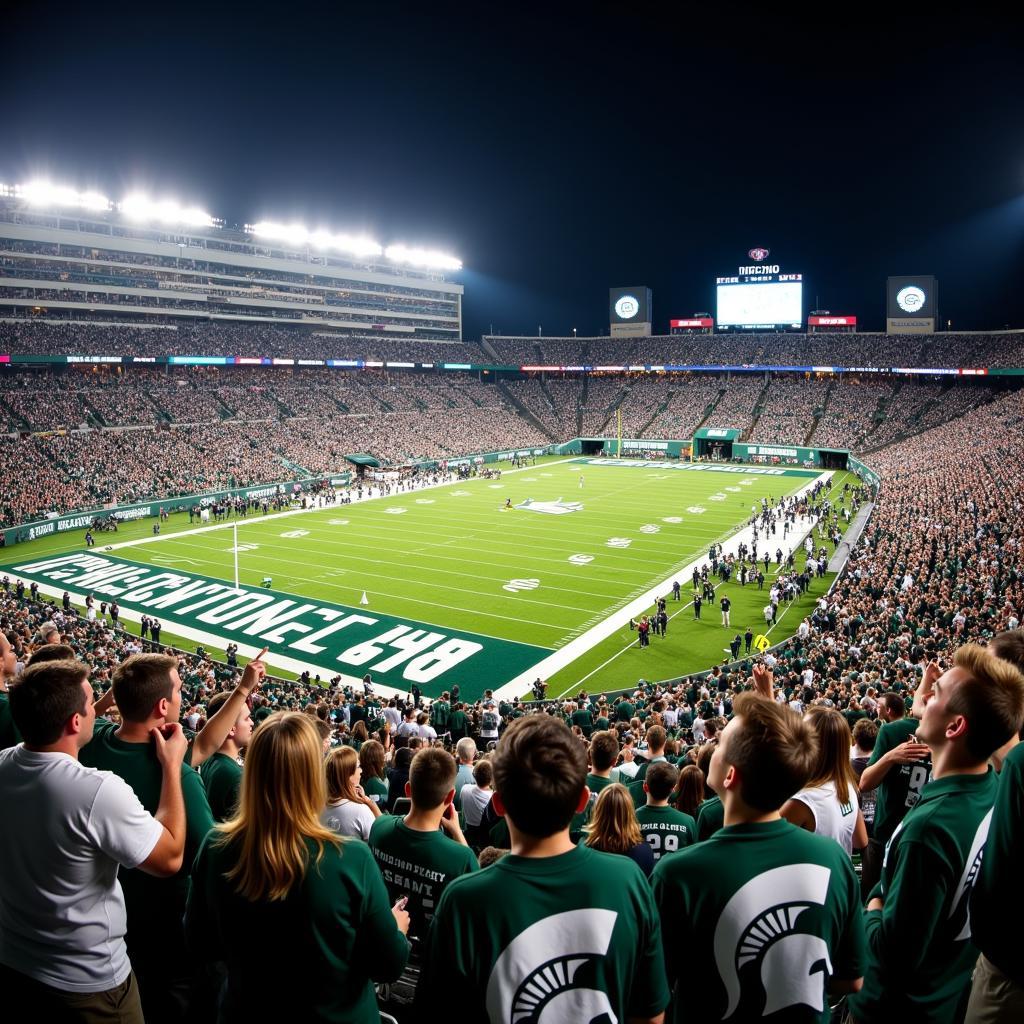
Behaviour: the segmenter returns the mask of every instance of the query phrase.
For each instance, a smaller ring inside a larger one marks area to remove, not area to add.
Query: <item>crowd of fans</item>
[[[523,338],[485,336],[481,342],[383,337],[376,334],[346,334],[280,325],[216,323],[131,325],[87,320],[84,316],[70,322],[0,316],[0,352],[48,355],[61,354],[151,356],[184,355],[361,359],[387,361],[480,363],[516,366],[747,365],[974,368],[1024,366],[1024,334],[1019,332],[939,333],[928,335],[844,334],[797,334],[676,335],[641,338]]]
[[[1024,367],[1024,332],[1007,331],[966,334],[898,335],[859,333],[692,334],[633,338],[541,338],[485,336],[482,341],[510,365],[712,365],[735,366],[762,365],[871,367],[935,367],[939,368]]]
[[[833,496],[833,511],[872,507],[845,570],[791,639],[759,658],[751,649],[700,677],[636,683],[623,667],[621,694],[581,694],[555,701],[461,700],[457,690],[425,702],[418,690],[386,699],[331,679],[271,680],[258,660],[240,674],[231,648],[223,665],[203,653],[145,654],[154,646],[114,628],[110,616],[88,619],[3,580],[0,588],[0,810],[8,827],[0,833],[0,963],[8,1006],[91,1020],[92,1000],[117,1001],[125,1021],[237,1019],[256,1013],[373,1020],[379,1005],[404,1021],[431,1011],[454,990],[467,1017],[511,1019],[520,1001],[558,999],[571,1019],[687,1020],[695,1001],[716,1018],[754,1019],[768,1006],[824,1020],[837,1002],[855,1024],[890,1018],[942,1022],[1019,1019],[1024,987],[1015,941],[1024,782],[1019,734],[1024,723],[1024,560],[1021,556],[1024,392],[1016,391],[874,454],[882,485]],[[269,956],[279,977],[303,976],[303,986],[262,985]],[[83,909],[69,916],[67,891]]]

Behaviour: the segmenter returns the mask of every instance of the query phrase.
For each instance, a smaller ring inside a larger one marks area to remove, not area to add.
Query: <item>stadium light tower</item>
[[[119,204],[120,211],[126,216],[134,220],[145,221],[155,221],[166,224],[174,224],[192,227],[211,227],[215,225],[214,219],[208,214],[197,207],[185,207],[173,200],[154,201],[140,193],[132,193]]]
[[[76,207],[96,211],[110,210],[112,204],[107,197],[95,191],[80,192],[67,186],[59,186],[44,180],[37,179],[22,185],[5,187],[4,192],[35,206],[44,207]]]
[[[438,251],[410,247],[400,244],[394,244],[387,247],[384,255],[391,261],[404,263],[430,269],[449,270],[461,270],[463,265],[461,261],[450,255]]]

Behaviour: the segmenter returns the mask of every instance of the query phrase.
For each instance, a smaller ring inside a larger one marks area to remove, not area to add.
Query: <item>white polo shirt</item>
[[[0,754],[0,963],[51,987],[82,993],[106,991],[123,983],[131,970],[125,944],[126,910],[117,874],[119,864],[134,869],[151,854],[164,829],[142,806],[129,784],[113,773],[84,766],[68,754],[29,752],[20,744]]]

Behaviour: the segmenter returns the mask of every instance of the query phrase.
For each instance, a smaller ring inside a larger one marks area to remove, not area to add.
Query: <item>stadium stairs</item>
[[[677,392],[674,388],[668,392],[665,400],[654,413],[640,428],[635,435],[641,438],[646,436],[646,432],[660,415],[668,408]]]
[[[810,440],[818,426],[821,419],[824,415],[828,405],[835,386],[834,380],[829,382],[822,404],[814,409],[813,416],[809,429],[802,443],[805,446],[809,445]]]
[[[610,423],[613,423],[616,411],[631,392],[632,388],[632,384],[626,383],[619,392],[617,396],[608,407],[606,419],[602,422],[597,432],[598,436],[602,436]]]
[[[771,383],[771,379],[769,375],[765,373],[765,384],[754,403],[751,422],[741,436],[741,440],[746,441],[751,437],[763,412],[767,404],[767,395]]]
[[[560,441],[549,428],[542,423],[540,419],[501,382],[497,382],[497,386],[500,393],[507,403],[516,410],[518,414],[532,426],[541,431],[543,435],[553,441]]]
[[[703,417],[694,428],[694,433],[699,429],[705,426],[709,421],[713,415],[715,410],[726,392],[726,387],[719,389],[718,397],[713,400],[705,409]]]

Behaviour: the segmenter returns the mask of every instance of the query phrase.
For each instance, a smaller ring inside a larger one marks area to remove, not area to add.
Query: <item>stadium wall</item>
[[[88,528],[96,517],[111,517],[126,522],[160,515],[161,510],[176,511],[193,506],[197,503],[210,502],[237,497],[272,497],[280,487],[287,493],[299,493],[311,489],[314,484],[327,483],[333,486],[343,486],[352,480],[351,474],[346,473],[244,487],[212,492],[205,492],[160,499],[130,505],[101,507],[28,523],[0,531],[4,546],[30,541],[53,534]]]

